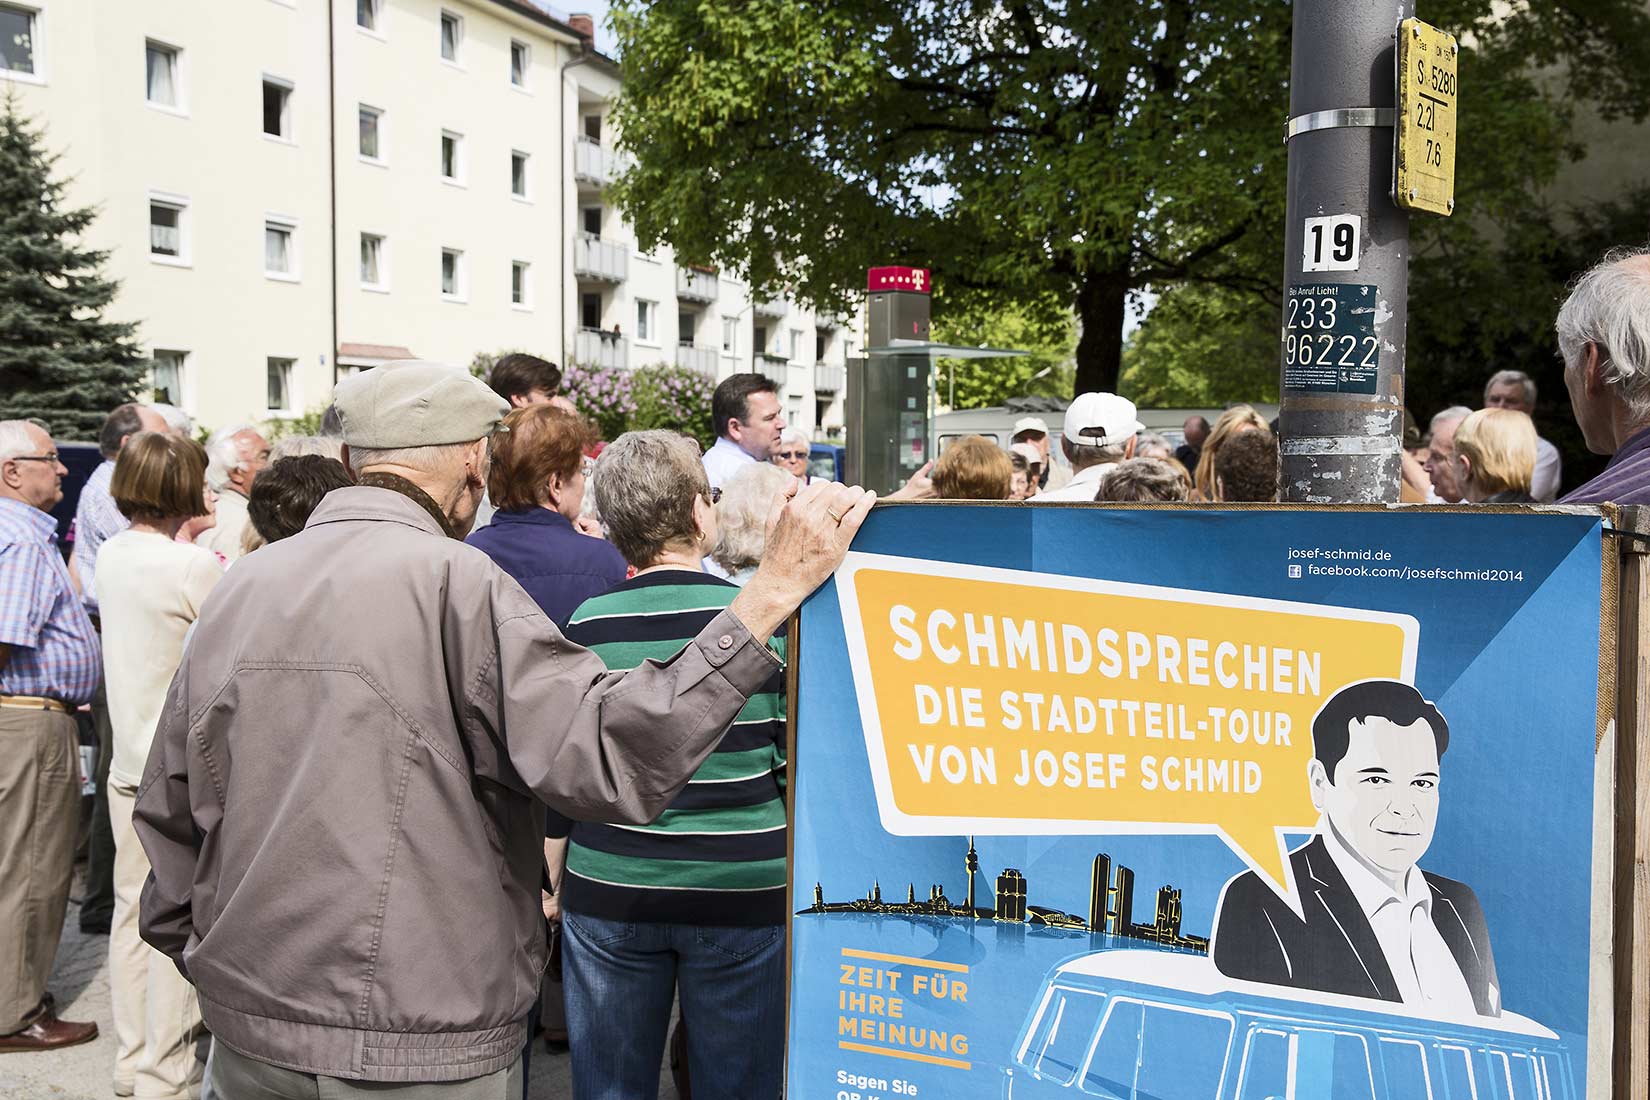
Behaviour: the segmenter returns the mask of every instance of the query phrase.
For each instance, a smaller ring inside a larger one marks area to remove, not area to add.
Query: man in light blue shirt
[[[141,431],[168,431],[168,423],[160,413],[146,406],[131,403],[117,407],[107,418],[99,433],[99,446],[103,461],[90,476],[82,488],[76,509],[73,559],[81,584],[85,605],[93,615],[97,613],[94,582],[96,555],[103,542],[127,528],[129,523],[116,506],[109,490],[117,455],[129,438]]]
[[[750,463],[770,461],[786,427],[783,409],[776,384],[760,373],[741,373],[730,376],[718,385],[713,396],[713,426],[718,438],[702,459],[712,488],[722,488],[733,475]]]

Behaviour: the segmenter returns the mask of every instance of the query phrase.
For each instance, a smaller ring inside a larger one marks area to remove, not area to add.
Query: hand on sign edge
[[[855,535],[876,499],[876,495],[859,487],[818,481],[794,491],[789,486],[769,535],[759,569],[730,607],[758,640],[764,642],[841,563]]]

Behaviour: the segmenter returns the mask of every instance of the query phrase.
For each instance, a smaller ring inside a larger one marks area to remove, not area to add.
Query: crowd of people
[[[444,364],[400,361],[341,380],[318,436],[270,441],[253,425],[230,425],[199,445],[177,411],[129,403],[110,412],[99,438],[103,461],[82,488],[68,556],[51,517],[66,472],[49,432],[37,422],[0,421],[0,923],[17,942],[0,956],[0,1051],[49,1050],[94,1039],[95,1024],[61,1019],[47,983],[66,910],[81,804],[76,712],[90,713],[98,747],[81,929],[108,933],[117,1097],[304,1097],[416,1087],[431,1096],[511,1100],[523,1094],[534,1034],[568,1045],[580,1100],[655,1096],[665,1048],[702,1095],[772,1097],[782,1091],[786,856],[785,621],[840,562],[875,495],[810,475],[808,436],[787,426],[775,384],[760,374],[735,374],[715,389],[711,449],[673,431],[638,431],[604,443],[560,391],[560,370],[531,355],[507,355],[484,382]],[[1186,421],[1179,447],[1146,430],[1133,403],[1113,393],[1081,393],[1054,434],[1038,417],[1019,420],[1007,448],[984,436],[956,440],[889,498],[1032,502],[1267,502],[1280,495],[1277,429],[1246,404]],[[1579,280],[1556,322],[1571,404],[1588,446],[1612,460],[1565,502],[1650,503],[1650,253],[1613,254]],[[1403,499],[1479,504],[1554,500],[1561,477],[1557,453],[1534,429],[1534,383],[1505,370],[1489,377],[1481,409],[1447,408],[1404,437]]]

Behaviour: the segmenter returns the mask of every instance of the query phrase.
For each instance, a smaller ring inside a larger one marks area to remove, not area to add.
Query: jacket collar
[[[370,485],[358,484],[334,490],[327,494],[316,508],[306,524],[306,529],[329,523],[342,522],[389,522],[398,523],[435,535],[447,535],[447,529],[437,522],[430,512],[406,496],[391,489]]]
[[[374,471],[370,471],[358,477],[358,484],[369,487],[386,489],[399,494],[421,507],[437,524],[446,537],[462,540],[463,535],[456,530],[435,500],[413,482],[397,475]]]
[[[545,526],[571,530],[572,523],[559,513],[547,508],[536,506],[530,508],[506,511],[501,510],[494,513],[491,523],[495,525],[502,524],[523,524]]]

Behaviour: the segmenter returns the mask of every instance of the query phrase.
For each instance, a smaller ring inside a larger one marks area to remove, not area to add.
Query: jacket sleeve
[[[1217,970],[1225,976],[1237,979],[1287,985],[1294,984],[1291,963],[1277,928],[1269,916],[1264,891],[1269,891],[1252,872],[1245,872],[1230,882],[1224,891],[1216,917],[1212,940],[1211,953]]]
[[[670,662],[648,661],[624,673],[609,673],[600,658],[565,639],[541,614],[511,617],[498,624],[497,669],[480,669],[468,689],[473,718],[504,744],[512,766],[526,786],[555,811],[577,820],[629,823],[650,823],[667,807],[714,748],[751,694],[758,692],[782,664],[767,646],[758,643],[736,616],[724,610]]]
[[[140,905],[140,934],[143,940],[171,958],[186,978],[183,954],[193,938],[192,889],[201,838],[191,808],[188,760],[188,722],[185,663],[171,683],[151,747],[133,811],[134,828],[153,869],[142,890]]]

